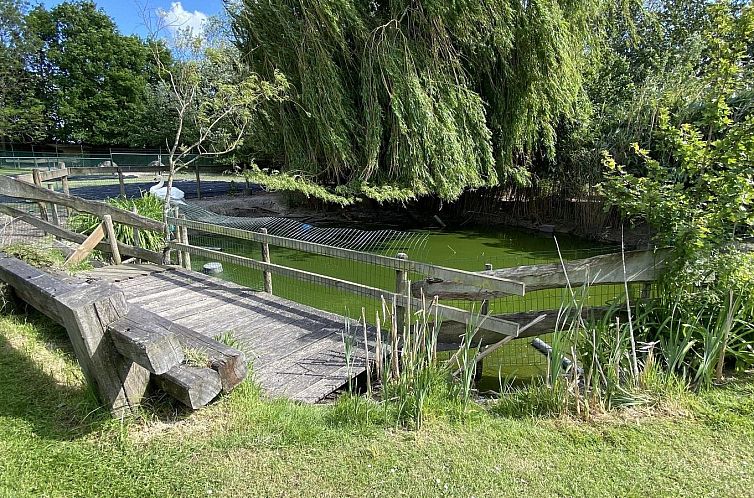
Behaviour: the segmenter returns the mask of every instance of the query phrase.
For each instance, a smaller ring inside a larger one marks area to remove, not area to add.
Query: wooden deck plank
[[[147,265],[120,265],[117,270],[100,270],[89,272],[89,276],[111,281],[123,290],[128,300],[162,317],[209,337],[215,337],[229,330],[251,356],[255,378],[267,394],[276,397],[285,396],[305,402],[316,402],[347,383],[349,378],[363,372],[363,345],[355,346],[355,364],[346,369],[344,348],[341,335],[345,318],[339,315],[323,311],[214,277],[183,269],[171,267],[154,270]],[[362,337],[359,329],[357,340]]]

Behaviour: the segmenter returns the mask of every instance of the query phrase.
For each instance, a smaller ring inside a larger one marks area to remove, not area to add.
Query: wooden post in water
[[[272,294],[272,276],[271,272],[267,271],[263,271],[264,287],[265,292]],[[266,263],[271,263],[269,245],[266,241],[261,244],[262,257],[262,261]],[[262,228],[260,232],[266,236],[268,232],[267,228]]]
[[[396,281],[395,294],[406,297],[408,289],[408,275],[406,271],[400,269],[396,271]],[[399,336],[402,334],[405,322],[407,308],[400,303],[400,300],[396,307],[397,332]],[[408,254],[400,252],[395,256],[399,259],[404,260],[408,260]]]
[[[180,238],[183,244],[190,245],[188,235],[188,228],[184,226],[180,226],[178,229],[180,233]],[[183,251],[183,255],[182,257],[183,263],[183,267],[188,270],[192,270],[190,252],[188,251]],[[180,219],[185,220],[185,215],[180,215]]]
[[[118,166],[117,169],[117,174],[119,179],[120,195],[122,197],[126,197],[125,185],[124,180],[124,176],[122,170],[120,166]]]
[[[33,184],[39,188],[43,188],[41,183],[40,172],[36,167],[32,171]],[[38,204],[40,211],[40,217],[45,221],[49,221],[47,206],[46,207],[45,203],[40,201]]]
[[[489,315],[489,299],[484,299],[481,303],[480,310],[480,315],[479,317],[481,321],[483,315]],[[481,379],[483,370],[483,360],[481,359],[476,363],[475,380],[477,382]],[[485,271],[491,271],[493,268],[492,264],[488,263],[485,263],[484,268]]]
[[[103,222],[109,245],[111,250],[112,256],[112,260],[115,265],[120,265],[122,262],[112,219],[111,215],[103,215]]]

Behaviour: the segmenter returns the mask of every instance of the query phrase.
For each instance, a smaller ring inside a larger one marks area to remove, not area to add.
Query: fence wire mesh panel
[[[494,384],[497,380],[499,375],[525,378],[546,375],[547,358],[530,347],[531,338],[512,341],[500,348],[499,352],[485,358],[483,375]],[[491,264],[494,269],[507,268],[525,265],[559,263],[560,259],[553,239],[551,251],[509,254],[497,253],[471,258],[460,255],[443,258],[443,264],[457,268],[483,270],[485,264]],[[488,301],[489,313],[494,315],[546,310],[558,310],[564,302],[568,302],[572,299],[568,289],[548,289],[536,291],[527,291],[525,296],[508,296]],[[578,300],[586,306],[603,306],[625,297],[624,285],[599,285],[590,287],[584,295],[580,287],[573,288]],[[598,247],[571,249],[563,249],[559,252],[564,261],[571,261],[620,251],[620,247],[606,245]],[[449,300],[441,302],[478,313],[482,303],[459,300]],[[642,284],[631,284],[629,290],[631,299],[637,298],[641,292]],[[539,337],[546,342],[552,341],[552,334],[547,334]],[[491,385],[494,389],[499,386]]]
[[[0,168],[24,169],[37,168],[55,168],[59,162],[64,162],[67,167],[80,167],[119,166],[124,169],[146,167],[158,163],[167,163],[168,155],[164,151],[156,150],[138,150],[106,149],[90,152],[61,152],[18,150],[0,150]],[[198,167],[202,169],[216,167],[217,159],[203,156],[197,158],[193,153],[182,158],[184,162],[193,161],[190,168]]]
[[[337,226],[320,226],[288,218],[227,216],[215,213],[191,201],[192,186],[189,182],[193,173],[184,171],[175,185],[185,191],[189,200],[178,209],[190,221],[210,224],[218,229],[215,234],[193,229],[189,231],[191,245],[260,261],[264,259],[260,242],[234,236],[234,229],[259,233],[264,229],[272,236],[284,237],[288,241],[284,247],[269,244],[271,263],[307,272],[297,276],[273,275],[273,294],[320,309],[355,318],[360,317],[363,309],[369,322],[374,323],[377,311],[383,309],[380,300],[369,289],[353,292],[323,281],[321,275],[342,281],[353,282],[392,293],[396,288],[396,269],[380,264],[378,256],[394,256],[405,252],[411,260],[439,265],[444,267],[476,272],[490,264],[494,269],[535,264],[556,263],[560,260],[553,241],[549,240],[550,250],[532,251],[489,240],[490,251],[481,253],[463,250],[445,243],[447,234],[389,229],[368,229]],[[535,376],[545,374],[546,358],[532,349],[526,339],[513,341],[485,360],[484,371],[487,378],[497,379],[499,375]],[[492,315],[555,309],[570,298],[565,288],[527,292],[525,296],[510,296],[492,300],[487,304]],[[70,193],[96,201],[121,195],[118,175],[101,177],[73,177],[69,179]],[[2,215],[0,244],[52,240],[41,231],[6,215]],[[256,290],[264,290],[263,271],[225,261],[221,277]],[[626,297],[623,285],[592,286],[583,301],[585,306],[601,306]],[[154,185],[154,175],[125,174],[126,197],[137,197]],[[565,261],[620,251],[618,246],[563,248],[560,254]],[[39,203],[5,197],[0,202],[35,216],[40,217]],[[482,303],[460,300],[442,300],[442,304],[477,313]],[[249,193],[244,182],[229,182],[226,177],[220,179],[228,186],[226,192]],[[204,265],[217,259],[191,255],[192,269],[201,272]],[[334,257],[327,247],[358,251],[360,257]],[[59,207],[57,215],[60,225],[72,228],[66,208]],[[407,278],[413,282],[426,279],[429,275],[410,270]],[[642,284],[630,285],[630,297],[635,300],[641,294]],[[42,185],[61,192],[61,183],[53,181]],[[202,191],[211,182],[202,178]]]
[[[273,275],[273,294],[317,308],[354,318],[360,317],[363,309],[369,322],[374,324],[376,311],[381,308],[381,300],[365,290],[355,292],[342,290],[321,281],[317,274],[384,290],[388,293],[395,291],[396,270],[359,259],[329,256],[324,246],[319,251],[310,244],[354,250],[377,255],[394,256],[398,253],[421,253],[427,237],[427,232],[414,232],[385,229],[375,230],[315,226],[286,218],[263,217],[259,218],[222,216],[190,204],[180,207],[180,211],[187,219],[226,228],[211,234],[190,229],[190,244],[257,260],[262,260],[261,243],[234,237],[231,228],[255,232],[266,229],[268,234],[288,239],[288,247],[269,245],[271,263],[304,271],[312,275],[300,274],[297,278],[281,275]],[[224,263],[222,277],[257,290],[263,290],[263,272],[230,263]],[[192,268],[198,271],[211,259],[192,255]]]

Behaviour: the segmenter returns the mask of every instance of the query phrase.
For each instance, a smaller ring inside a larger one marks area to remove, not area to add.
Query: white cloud
[[[183,8],[182,4],[179,0],[178,2],[172,2],[170,10],[158,9],[158,14],[164,21],[168,29],[174,33],[180,30],[191,30],[194,35],[201,35],[203,31],[204,25],[208,18],[207,14],[195,9],[193,12],[187,11]]]

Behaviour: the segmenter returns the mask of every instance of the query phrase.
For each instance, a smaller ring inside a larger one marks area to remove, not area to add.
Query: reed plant
[[[369,329],[363,309],[361,319],[363,341],[350,323],[346,323],[342,336],[347,369],[352,370],[359,356],[367,362],[367,379],[366,397],[357,396],[352,393],[339,399],[336,418],[346,418],[351,420],[378,419],[389,425],[421,428],[431,405],[456,415],[463,414],[472,398],[476,368],[479,352],[473,340],[479,329],[477,325],[469,325],[458,351],[449,358],[438,355],[437,338],[441,323],[437,308],[437,299],[428,301],[423,297],[416,309],[400,306],[397,297],[389,303],[383,299],[381,308],[376,311],[373,340],[369,340]],[[355,386],[349,382],[348,389],[353,392]]]

